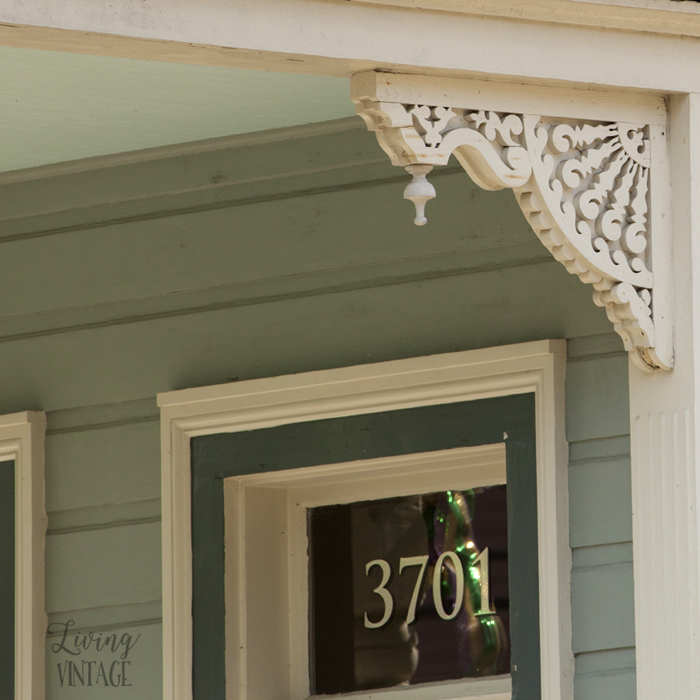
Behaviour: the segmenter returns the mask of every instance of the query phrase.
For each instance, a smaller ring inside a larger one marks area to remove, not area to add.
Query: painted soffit
[[[0,47],[0,86],[2,118],[0,122],[0,172],[191,141],[325,121],[354,115],[355,111],[349,96],[349,79],[246,70],[227,67],[202,66]]]

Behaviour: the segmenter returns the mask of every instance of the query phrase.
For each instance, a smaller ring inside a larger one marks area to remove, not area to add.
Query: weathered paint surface
[[[571,543],[575,550],[572,589],[577,700],[605,697],[634,698],[634,624],[632,610],[631,525],[626,357],[602,310],[592,304],[589,290],[549,257],[525,222],[510,193],[482,192],[456,169],[434,176],[440,205],[428,204],[429,225],[413,227],[411,205],[401,198],[405,177],[390,166],[373,138],[361,128],[273,143],[232,147],[0,186],[0,243],[4,289],[0,297],[0,412],[39,409],[49,411],[46,468],[49,533],[47,543],[47,606],[50,623],[73,621],[80,631],[142,635],[129,654],[128,680],[119,697],[152,700],[161,697],[160,626],[159,431],[155,392],[209,384],[547,338],[571,338],[567,382],[567,427],[571,448]],[[69,657],[47,640],[47,698],[105,697],[114,690],[61,686],[58,665]]]
[[[3,460],[0,464],[0,629],[2,633],[0,637],[0,696],[9,697],[13,694],[15,682],[14,643],[13,629],[15,625],[14,595],[15,577],[15,462]]]

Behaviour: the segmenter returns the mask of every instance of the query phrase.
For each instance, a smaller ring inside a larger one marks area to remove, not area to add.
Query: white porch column
[[[698,551],[700,483],[695,467],[700,464],[699,441],[695,439],[700,423],[700,243],[700,94],[673,97],[670,105],[671,195],[670,207],[673,235],[673,257],[672,261],[675,365],[671,372],[644,373],[630,362],[630,397],[632,452],[632,480],[637,683],[637,700],[697,700],[700,696],[700,575]]]

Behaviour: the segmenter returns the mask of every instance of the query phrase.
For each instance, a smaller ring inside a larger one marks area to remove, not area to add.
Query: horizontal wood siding
[[[49,532],[47,544],[47,607],[52,624],[74,619],[77,630],[114,630],[143,635],[131,653],[130,688],[120,688],[120,697],[153,700],[161,696],[160,626],[159,431],[155,393],[196,386],[547,338],[572,338],[567,388],[568,433],[571,444],[571,541],[574,548],[573,606],[578,700],[601,697],[634,698],[634,674],[626,359],[603,311],[592,304],[589,290],[551,259],[524,221],[511,193],[482,192],[455,166],[434,175],[439,199],[428,204],[428,226],[413,227],[411,206],[401,198],[407,176],[392,166],[360,123],[343,121],[289,132],[228,139],[62,168],[48,168],[0,180],[0,248],[4,289],[0,297],[0,411],[48,410],[46,473]],[[53,636],[47,642],[48,698],[81,697],[75,688],[60,687]]]
[[[570,540],[573,552],[572,593],[573,645],[576,656],[575,700],[596,700],[609,697],[625,699],[636,697],[632,544],[632,522],[627,357],[616,335],[572,339],[569,343],[567,373],[567,436],[570,443],[569,485],[570,501]]]

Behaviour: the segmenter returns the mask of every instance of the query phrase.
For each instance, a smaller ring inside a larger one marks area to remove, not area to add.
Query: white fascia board
[[[349,0],[354,2],[479,15],[489,15],[578,25],[696,36],[700,30],[700,6],[692,0],[681,2],[674,0],[461,0]]]
[[[484,16],[487,5],[504,7],[504,2],[480,3],[481,16],[457,12],[329,0],[232,0],[152,0],[145,4],[122,0],[107,3],[73,0],[48,4],[40,0],[10,0],[0,4],[0,45],[38,48],[169,61],[238,66],[246,68],[343,76],[370,69],[478,77],[537,83],[555,83],[668,92],[700,92],[700,40],[686,35],[700,35],[700,14],[666,12],[663,17],[684,20],[677,29],[687,36],[668,34],[669,20],[654,20],[636,32],[633,22],[620,22],[612,29],[599,19],[596,26],[523,21],[533,3],[517,2],[519,18]],[[608,6],[569,0],[548,0],[558,6],[571,5],[601,17]],[[645,16],[645,10],[615,6],[615,11]],[[471,6],[467,0],[454,6]]]

